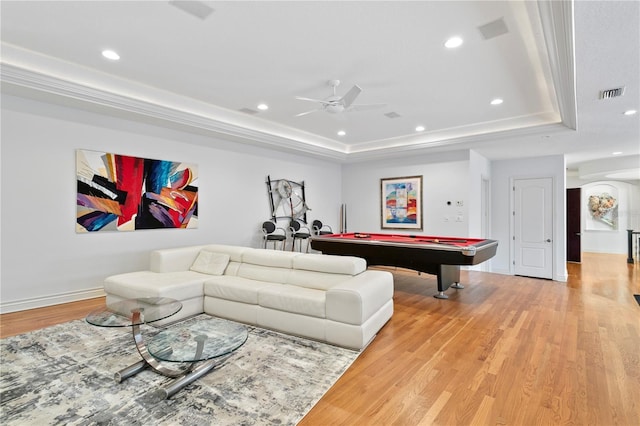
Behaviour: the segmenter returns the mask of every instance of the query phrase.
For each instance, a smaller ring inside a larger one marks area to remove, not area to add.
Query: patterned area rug
[[[0,425],[43,425],[47,424],[82,425],[294,425],[306,414],[358,356],[358,352],[250,326],[248,341],[222,365],[180,391],[169,400],[158,400],[154,391],[173,380],[146,370],[120,383],[114,382],[113,373],[140,359],[128,328],[103,328],[90,326],[83,319],[0,340],[1,357],[0,392]],[[146,325],[142,332],[148,335],[159,331]],[[205,314],[186,321],[201,321],[207,319]]]

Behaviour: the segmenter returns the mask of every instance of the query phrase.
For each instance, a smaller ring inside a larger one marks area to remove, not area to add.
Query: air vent
[[[401,116],[398,113],[394,112],[384,113],[385,116],[391,119],[398,118]]]
[[[602,90],[600,93],[600,99],[607,99],[622,96],[624,93],[625,89],[624,85],[623,87],[613,88],[615,89]]]
[[[509,32],[503,18],[501,18],[494,21],[488,23],[479,27],[478,28],[484,39],[487,40],[500,36]]]
[[[176,7],[193,16],[202,20],[206,19],[214,10],[203,2],[192,0],[173,0],[168,2],[169,4]]]
[[[248,108],[244,107],[246,108],[243,108],[239,109],[239,111],[244,113],[251,114],[251,115],[258,114],[259,111],[258,111]]]

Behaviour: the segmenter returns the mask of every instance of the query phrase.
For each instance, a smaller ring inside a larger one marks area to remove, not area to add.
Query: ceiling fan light
[[[463,43],[463,39],[459,37],[455,36],[448,39],[445,43],[445,47],[449,48],[449,49],[458,47],[462,45]]]
[[[425,127],[423,126],[417,126],[415,129],[416,132],[421,132],[425,130]]]
[[[503,103],[503,100],[499,98],[497,98],[493,99],[490,103],[492,105],[499,105]]]
[[[119,60],[121,58],[120,57],[118,53],[114,51],[109,49],[106,49],[102,51],[102,56],[110,60],[115,61]]]
[[[269,106],[266,104],[262,103],[257,105],[257,109],[262,110],[260,111],[265,111],[269,109]]]
[[[343,130],[341,130],[337,132],[337,135],[340,136],[345,136],[346,134],[347,133]]]

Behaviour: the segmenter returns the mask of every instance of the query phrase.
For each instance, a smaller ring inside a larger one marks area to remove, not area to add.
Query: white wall
[[[428,235],[468,237],[468,209],[467,205],[469,186],[469,154],[467,150],[424,156],[417,156],[406,158],[344,165],[342,173],[343,178],[342,187],[343,198],[347,206],[348,232],[377,232],[411,234],[419,233]],[[381,229],[381,194],[380,179],[423,175],[423,231],[414,231]],[[456,207],[456,201],[463,201],[463,207]],[[456,222],[457,215],[462,217],[462,222]],[[451,201],[452,205],[447,205],[447,201]]]
[[[0,311],[6,312],[100,295],[104,276],[147,268],[149,251],[153,249],[213,242],[259,247],[261,242],[260,224],[271,217],[265,179],[268,174],[273,179],[285,178],[296,181],[305,180],[307,202],[312,209],[308,216],[309,222],[316,217],[336,229],[341,201],[341,168],[338,164],[209,138],[2,94],[1,171],[2,198],[1,217],[1,278]],[[145,231],[75,234],[75,149],[97,150],[141,157],[197,163],[199,167],[199,228],[191,230],[146,230]]]
[[[554,219],[553,226],[553,279],[557,281],[567,281],[566,260],[566,223],[565,219],[566,205],[565,174],[565,163],[563,155],[555,155],[523,159],[494,161],[491,162],[491,183],[492,214],[491,218],[492,238],[500,241],[496,256],[492,260],[492,271],[511,275],[513,257],[512,250],[510,225],[512,221],[512,192],[511,181],[515,178],[528,178],[549,177],[553,178],[553,215]]]
[[[265,177],[305,180],[307,201],[312,210],[308,215],[309,220],[320,219],[335,230],[339,229],[339,206],[344,202],[348,207],[348,231],[380,232],[380,178],[423,175],[423,234],[481,238],[481,179],[488,178],[491,183],[491,232],[488,237],[499,241],[498,254],[492,259],[489,271],[511,274],[510,223],[511,179],[550,176],[554,179],[554,280],[566,281],[565,169],[563,156],[555,156],[490,162],[476,152],[465,150],[362,163],[344,165],[139,123],[118,118],[7,95],[2,96],[1,172],[2,204],[0,209],[1,263],[0,311],[6,312],[100,295],[104,276],[146,268],[149,251],[157,248],[215,242],[257,247],[261,245],[260,223],[270,217]],[[144,157],[198,163],[200,178],[199,228],[192,230],[159,230],[82,234],[75,234],[75,149],[88,149]],[[637,218],[640,207],[640,189],[630,183],[626,189],[629,202],[626,214]]]
[[[574,188],[581,188],[581,250],[584,252],[607,253],[627,254],[627,229],[640,230],[640,186],[622,181],[609,181],[583,180],[576,178],[567,179],[567,187]],[[592,220],[587,208],[589,189],[601,185],[610,185],[617,189],[618,199],[618,229],[613,229],[604,224],[598,229],[590,229],[586,226],[588,221]]]

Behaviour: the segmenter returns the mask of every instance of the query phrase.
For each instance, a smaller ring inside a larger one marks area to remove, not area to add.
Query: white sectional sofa
[[[393,278],[390,272],[368,270],[364,258],[288,252],[223,245],[202,245],[151,251],[149,270],[110,276],[103,282],[108,304],[125,299],[143,297],[167,297],[181,300],[183,308],[171,321],[202,313],[322,341],[357,350],[364,348],[391,317],[393,313]]]

